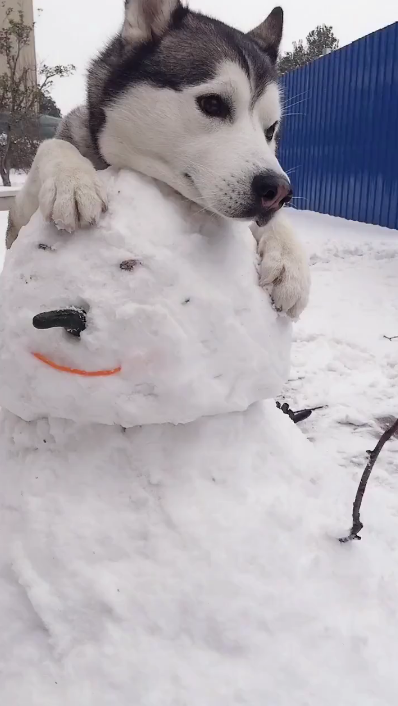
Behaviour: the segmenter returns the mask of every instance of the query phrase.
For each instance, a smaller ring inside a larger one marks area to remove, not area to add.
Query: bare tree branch
[[[391,426],[383,433],[374,449],[367,452],[369,457],[368,461],[362,475],[355,498],[353,505],[353,524],[349,535],[338,540],[342,543],[346,543],[355,539],[360,540],[359,532],[363,529],[363,524],[360,519],[360,510],[365,491],[371,472],[380,453],[384,445],[392,436],[398,432],[398,417]]]

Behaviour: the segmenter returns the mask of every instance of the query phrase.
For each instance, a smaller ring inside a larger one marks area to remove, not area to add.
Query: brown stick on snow
[[[369,459],[363,472],[358,488],[353,505],[353,524],[349,535],[338,540],[342,543],[346,543],[355,539],[359,540],[362,538],[357,534],[363,529],[363,525],[360,519],[360,510],[367,483],[369,479],[371,472],[380,453],[384,445],[394,434],[398,432],[398,417],[391,426],[383,433],[376,446],[373,450],[367,452],[369,456]]]

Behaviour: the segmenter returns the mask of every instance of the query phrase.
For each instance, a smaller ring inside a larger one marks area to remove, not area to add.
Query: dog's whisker
[[[298,101],[295,103],[283,104],[282,109],[282,110],[285,108],[292,108],[305,102],[307,102],[308,99],[307,98],[300,101]]]
[[[286,174],[288,175],[300,168],[301,168],[301,165],[297,165],[297,166],[285,171]]]
[[[303,96],[307,95],[309,91],[307,90],[308,91],[304,91],[288,98],[287,101],[282,103],[283,106],[288,105],[289,105],[291,101],[295,100],[296,98],[300,98]],[[307,100],[306,98],[305,100]]]

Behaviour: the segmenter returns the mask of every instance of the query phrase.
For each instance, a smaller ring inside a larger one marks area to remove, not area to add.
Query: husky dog
[[[251,221],[261,259],[260,283],[269,286],[276,307],[296,318],[306,306],[309,289],[309,273],[306,259],[280,208],[292,198],[290,183],[274,154],[281,114],[280,97],[277,83],[276,64],[283,26],[283,11],[276,7],[264,22],[246,35],[216,20],[190,10],[178,0],[125,0],[125,17],[121,31],[92,63],[88,75],[87,103],[73,111],[63,120],[55,139],[46,141],[40,146],[24,187],[17,197],[10,216],[7,240],[8,248],[39,206],[45,218],[67,231],[97,223],[108,200],[96,172],[109,166],[133,169],[167,184],[202,211],[219,217]]]

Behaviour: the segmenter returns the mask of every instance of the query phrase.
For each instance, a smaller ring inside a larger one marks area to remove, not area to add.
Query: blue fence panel
[[[279,159],[291,178],[296,198],[293,203],[296,208],[316,211],[359,221],[398,229],[398,26],[397,22],[313,62],[282,77],[285,115],[279,149]]]

